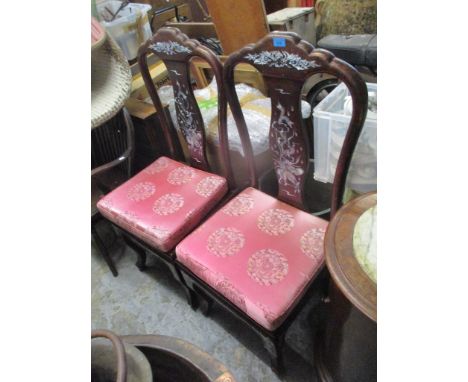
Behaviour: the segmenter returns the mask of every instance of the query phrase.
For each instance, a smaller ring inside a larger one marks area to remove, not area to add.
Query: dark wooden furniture
[[[122,337],[124,343],[131,344],[135,346],[144,353],[151,365],[155,381],[164,382],[186,381],[195,382],[236,382],[235,378],[223,364],[212,357],[195,346],[187,342],[177,338],[167,336],[155,335],[132,335]]]
[[[354,256],[353,243],[353,234],[355,225],[362,213],[377,204],[377,193],[370,193],[356,198],[341,208],[330,222],[325,239],[325,247],[326,263],[332,279],[327,307],[327,316],[324,329],[320,333],[317,343],[316,360],[316,365],[321,381],[328,382],[369,382],[377,380],[377,337],[377,286],[362,269]]]
[[[359,74],[352,66],[337,58],[331,53],[322,49],[316,49],[293,32],[272,32],[255,44],[251,44],[231,55],[225,63],[224,74],[224,84],[226,88],[226,95],[238,127],[249,170],[251,186],[255,188],[258,184],[258,173],[253,160],[253,152],[247,128],[237,96],[234,89],[234,67],[242,62],[251,64],[262,74],[270,95],[272,105],[283,104],[286,110],[272,108],[272,121],[270,131],[270,147],[279,183],[278,198],[296,207],[306,209],[305,192],[304,188],[307,175],[309,146],[300,112],[301,88],[310,76],[321,73],[332,74],[344,82],[349,88],[353,103],[353,112],[337,165],[332,192],[331,216],[333,216],[342,203],[347,174],[354,149],[360,135],[367,111],[367,88]],[[278,132],[274,130],[275,122],[288,115],[294,129],[288,143],[297,145],[297,150],[291,154],[282,150],[277,144]],[[294,177],[295,182],[289,177],[282,176],[281,160],[289,162],[291,171],[295,167],[301,169]],[[279,49],[275,46],[286,44],[285,49]],[[226,124],[221,124],[223,130]]]
[[[346,177],[353,152],[359,137],[367,113],[367,88],[357,71],[345,62],[336,58],[328,51],[317,49],[294,33],[288,32],[272,32],[254,44],[250,44],[229,56],[225,63],[223,76],[226,95],[238,127],[249,172],[251,187],[258,187],[258,176],[248,131],[234,86],[234,68],[241,63],[247,63],[252,65],[262,74],[271,98],[272,110],[270,133],[270,148],[278,181],[278,192],[277,199],[300,209],[306,210],[305,184],[309,162],[309,149],[300,111],[301,89],[309,76],[324,72],[336,76],[348,86],[353,102],[353,112],[348,131],[342,147],[332,191],[331,217],[335,214],[342,202]],[[281,325],[275,331],[269,331],[255,321],[223,295],[198,277],[184,265],[179,264],[188,285],[193,292],[198,294],[203,312],[207,314],[211,305],[215,301],[243,321],[261,337],[270,356],[273,370],[280,373],[282,369],[282,349],[286,332],[307,298],[307,292]],[[226,130],[226,124],[221,122],[221,128]],[[315,285],[311,280],[308,291]],[[284,146],[284,138],[288,142]]]
[[[118,276],[118,272],[113,262],[105,245],[96,228],[96,224],[103,218],[97,209],[96,204],[102,196],[118,186],[132,175],[132,167],[134,152],[134,128],[130,115],[124,107],[114,118],[102,125],[92,130],[92,166],[94,167],[91,172],[91,233],[96,245],[111,271],[114,276]]]
[[[207,158],[205,132],[204,125],[200,110],[193,94],[190,78],[190,62],[192,58],[197,57],[208,62],[218,82],[218,93],[220,97],[218,104],[218,118],[224,122],[227,106],[222,85],[222,68],[221,63],[215,54],[195,40],[189,39],[177,29],[164,27],[160,29],[153,37],[140,47],[138,55],[138,61],[146,87],[156,110],[164,110],[149,71],[147,61],[147,55],[152,53],[160,58],[166,66],[173,86],[176,97],[181,96],[185,102],[176,102],[176,110],[178,122],[189,153],[185,159],[192,167],[209,172],[211,168]],[[120,231],[127,244],[137,252],[138,258],[137,266],[142,272],[145,268],[147,252],[153,254],[167,266],[176,280],[180,283],[192,308],[196,308],[196,301],[192,292],[187,288],[178,268],[175,264],[175,256],[172,250],[164,253],[113,223],[116,228]],[[164,138],[171,158],[176,160],[181,159],[178,153],[176,144],[173,139],[173,131],[169,116],[164,113],[158,113]],[[220,133],[220,147],[223,163],[228,163],[227,138],[224,128]],[[224,166],[227,182],[231,183],[230,169]]]

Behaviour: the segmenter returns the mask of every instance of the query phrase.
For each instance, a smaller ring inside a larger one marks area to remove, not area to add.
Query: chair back
[[[248,131],[235,89],[234,78],[234,67],[240,63],[248,63],[255,67],[262,75],[271,98],[272,111],[269,135],[269,144],[278,181],[278,199],[301,209],[305,209],[305,185],[309,163],[309,150],[307,136],[301,115],[301,91],[306,80],[312,75],[320,73],[327,73],[335,76],[346,84],[352,97],[353,110],[349,127],[342,148],[338,162],[333,186],[331,212],[331,217],[341,205],[347,174],[352,156],[365,120],[367,109],[367,86],[355,69],[326,50],[316,48],[293,32],[272,32],[254,44],[250,44],[238,51],[231,54],[225,62],[223,76],[226,96],[237,125],[249,171],[250,183],[252,187],[258,187],[258,176]],[[226,123],[220,125],[225,130]]]
[[[138,57],[141,73],[150,96],[158,113],[166,142],[171,156],[175,158],[175,150],[170,131],[170,124],[168,116],[162,112],[162,105],[149,71],[147,63],[147,54],[152,53],[160,58],[166,66],[174,90],[175,106],[178,125],[186,142],[190,157],[186,159],[191,166],[206,171],[210,170],[206,150],[207,141],[205,134],[205,128],[201,112],[194,95],[190,77],[190,62],[192,58],[197,57],[206,61],[211,68],[217,81],[218,99],[218,127],[222,120],[226,124],[226,101],[222,84],[222,64],[218,57],[208,48],[204,46],[194,39],[190,39],[176,28],[168,27],[162,27],[147,42],[140,47]],[[222,135],[222,130],[226,135],[226,129],[219,129],[221,160],[225,176],[231,181],[231,170],[225,166],[227,155],[227,137]]]

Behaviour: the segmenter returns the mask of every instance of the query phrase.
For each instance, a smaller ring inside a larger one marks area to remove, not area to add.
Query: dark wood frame
[[[133,167],[133,161],[135,144],[134,127],[130,115],[125,107],[113,118],[120,118],[120,113],[121,113],[126,129],[126,147],[124,152],[115,159],[109,162],[92,169],[91,174],[91,181],[95,183],[97,188],[101,190],[104,193],[111,191],[108,184],[103,183],[99,178],[108,173],[117,167],[123,165],[126,161],[127,169],[126,177],[131,178]],[[106,247],[96,228],[96,225],[103,217],[96,208],[92,208],[91,219],[91,234],[101,254],[106,262],[114,277],[118,276],[118,272],[114,263],[110,256]]]
[[[291,311],[286,319],[278,328],[273,331],[269,331],[259,324],[229,300],[197,276],[183,264],[177,262],[177,266],[181,269],[185,282],[197,297],[197,301],[200,309],[205,316],[209,315],[213,303],[216,302],[244,323],[251,329],[261,336],[264,348],[268,353],[272,370],[278,374],[282,374],[284,370],[283,357],[283,347],[286,333],[289,328],[306,303],[315,288],[321,288],[325,281],[323,273],[317,273],[316,277],[310,282],[309,286],[303,296]]]
[[[234,116],[239,132],[249,170],[251,187],[258,187],[258,172],[255,165],[251,142],[234,85],[234,70],[236,65],[243,62],[253,65],[263,76],[272,101],[272,116],[270,130],[270,148],[273,155],[275,171],[280,175],[283,158],[287,158],[288,165],[298,164],[297,180],[299,187],[292,189],[295,185],[288,182],[279,180],[278,199],[304,210],[306,206],[304,198],[304,187],[309,161],[309,150],[307,137],[300,112],[301,89],[309,76],[319,73],[328,73],[337,77],[347,85],[351,93],[353,104],[353,111],[348,131],[345,138],[336,171],[332,194],[331,217],[341,205],[347,174],[352,156],[365,120],[367,109],[367,87],[355,69],[326,50],[316,49],[309,43],[301,39],[297,34],[290,32],[272,32],[255,44],[250,44],[229,56],[225,63],[223,73],[223,83],[226,88],[226,96]],[[305,293],[283,323],[274,331],[268,331],[182,264],[177,263],[188,286],[199,298],[203,313],[207,315],[214,300],[235,316],[246,323],[250,328],[261,335],[264,345],[270,356],[272,369],[279,374],[283,371],[282,349],[286,332],[305,302],[317,279],[309,284]],[[297,147],[292,156],[278,145],[279,140],[285,137],[277,135],[285,115],[289,117],[290,127],[288,143]],[[283,51],[275,58],[263,52]],[[327,279],[327,272],[321,272],[319,277]],[[226,130],[226,123],[220,123],[221,128]],[[276,49],[278,43],[285,49]],[[276,103],[281,106],[274,110]]]
[[[192,131],[186,130],[187,126],[183,126],[183,111],[180,104],[176,101],[176,112],[183,136],[188,142],[193,130],[200,139],[195,144],[187,145],[190,155],[187,161],[192,167],[209,172],[210,168],[206,153],[207,144],[204,123],[190,83],[190,60],[195,57],[205,60],[210,65],[217,80],[219,101],[218,102],[218,124],[226,123],[227,104],[222,83],[222,65],[218,57],[210,50],[195,40],[190,39],[176,28],[163,27],[159,29],[157,33],[139,48],[138,60],[145,85],[156,109],[163,110],[162,105],[148,68],[147,55],[152,53],[160,58],[166,66],[172,83],[180,88],[185,87],[186,91],[184,95],[188,107],[195,117],[190,127]],[[141,271],[145,271],[147,252],[153,254],[169,268],[173,276],[179,283],[185,292],[188,302],[194,310],[197,305],[196,297],[186,285],[180,271],[176,265],[173,249],[167,252],[163,252],[153,247],[134,235],[111,222],[116,229],[121,233],[127,245],[136,251],[138,257],[136,265]],[[228,182],[229,190],[233,188],[233,180],[229,159],[226,128],[219,128],[221,160],[224,175]],[[165,141],[169,152],[169,156],[175,160],[181,160],[177,155],[175,143],[172,139],[174,133],[171,129],[172,125],[166,113],[158,113]],[[232,193],[228,193],[219,203],[223,203]]]

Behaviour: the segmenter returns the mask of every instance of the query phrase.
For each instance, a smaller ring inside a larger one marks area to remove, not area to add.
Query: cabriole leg
[[[99,251],[103,257],[112,273],[114,277],[118,277],[118,272],[110,256],[104,243],[100,237],[93,223],[91,226],[91,230],[92,236],[97,246]]]
[[[197,310],[198,300],[195,294],[186,284],[182,275],[181,274],[179,269],[177,269],[175,265],[170,263],[167,263],[168,266],[175,280],[177,280],[182,287],[186,296],[187,300],[187,302],[191,307],[193,310]]]
[[[270,359],[271,367],[274,372],[279,375],[282,375],[284,371],[283,353],[284,337],[284,333],[278,337],[274,338],[268,337],[262,337],[264,347],[267,351],[269,355]]]

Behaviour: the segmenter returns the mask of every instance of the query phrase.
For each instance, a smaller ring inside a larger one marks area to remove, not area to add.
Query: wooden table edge
[[[356,259],[354,259],[354,269],[359,276],[361,282],[365,281],[370,289],[375,288],[375,304],[367,298],[363,296],[359,289],[355,285],[356,280],[352,279],[348,273],[344,270],[337,254],[335,243],[335,236],[340,223],[347,212],[352,208],[368,199],[369,205],[364,208],[359,215],[353,217],[351,232],[354,232],[355,225],[359,217],[369,208],[373,207],[377,202],[377,194],[375,192],[365,194],[353,200],[342,207],[331,221],[328,226],[324,241],[325,245],[325,262],[332,278],[340,290],[351,303],[356,306],[359,310],[373,321],[377,322],[377,286],[367,275],[362,269]],[[352,243],[353,238],[351,236],[351,250],[353,250]]]

